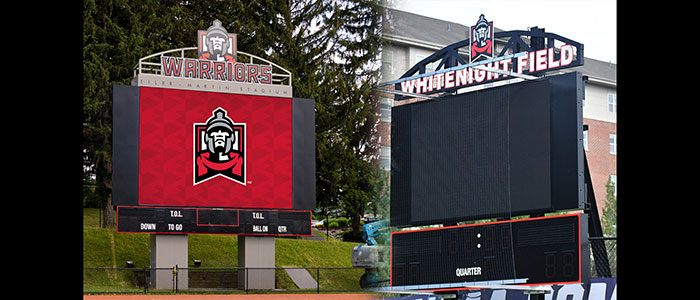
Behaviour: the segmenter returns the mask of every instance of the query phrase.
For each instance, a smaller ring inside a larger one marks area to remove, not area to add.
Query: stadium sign
[[[459,89],[516,77],[530,79],[550,71],[575,67],[583,65],[583,44],[571,40],[552,33],[545,33],[543,29],[534,27],[527,31],[516,30],[496,33],[493,21],[488,21],[482,13],[474,26],[469,27],[467,39],[447,46],[419,62],[402,75],[400,79],[384,83],[379,86],[394,85],[395,100],[402,100],[417,96],[454,91]],[[460,48],[467,48],[470,55],[468,61],[459,55]],[[438,63],[434,72],[425,72],[430,63]],[[497,45],[497,40],[501,43],[506,43]]]
[[[571,65],[573,61],[573,46],[569,45],[563,45],[560,49],[550,48],[534,51],[527,52],[527,55],[521,55],[514,58],[517,62],[515,69],[511,60],[507,59],[492,62],[482,65],[485,67],[496,71],[487,71],[487,69],[472,67],[463,68],[456,70],[451,70],[401,82],[401,91],[407,93],[426,94],[434,92],[438,92],[444,89],[461,88],[490,82],[500,78],[505,78],[509,76],[500,72],[514,72],[520,74],[528,74]],[[555,51],[559,52],[559,55],[555,55]]]
[[[215,20],[207,30],[199,30],[197,34],[198,46],[194,47],[178,49],[157,53],[140,59],[138,64],[134,71],[134,81],[140,86],[163,87],[219,92],[270,96],[277,97],[291,97],[291,73],[273,63],[262,58],[237,50],[237,35],[229,32],[223,27],[221,21]],[[196,51],[196,58],[185,57],[184,51]],[[248,59],[244,62],[240,55],[244,55]]]
[[[161,56],[164,76],[173,77],[243,82],[265,84],[272,84],[271,77],[272,66],[249,63],[236,62],[237,45],[236,34],[230,34],[221,25],[220,20],[215,20],[211,26],[206,31],[198,30],[198,59]]]

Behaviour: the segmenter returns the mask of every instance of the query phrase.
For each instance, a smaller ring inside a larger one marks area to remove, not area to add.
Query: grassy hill
[[[125,267],[126,261],[133,261],[136,268],[142,268],[150,265],[149,242],[149,234],[125,233],[117,233],[116,230],[99,228],[99,209],[84,209],[83,234],[83,267]],[[276,238],[275,249],[275,267],[352,267],[350,257],[352,248],[359,243],[342,242],[332,239],[328,241],[318,241],[284,238]],[[237,250],[237,235],[188,235],[188,267],[193,267],[193,261],[197,259],[202,261],[201,268],[238,267]],[[117,291],[140,290],[133,283],[133,271],[119,270],[84,270],[84,291]],[[320,269],[320,289],[360,289],[359,278],[364,273],[362,269],[326,270]],[[284,270],[278,270],[276,284],[279,289],[292,290],[297,289]],[[308,269],[314,279],[316,270]]]

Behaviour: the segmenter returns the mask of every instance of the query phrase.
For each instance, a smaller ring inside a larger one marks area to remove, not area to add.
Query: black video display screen
[[[580,73],[570,73],[541,79],[393,107],[391,130],[391,226],[434,224],[539,213],[583,208],[583,167],[581,99],[583,94]]]

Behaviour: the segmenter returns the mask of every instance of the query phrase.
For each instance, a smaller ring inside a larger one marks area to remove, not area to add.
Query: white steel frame
[[[170,54],[179,52],[178,58],[185,58],[185,51],[197,51],[198,47],[187,47],[176,49],[168,50],[149,55],[139,59],[138,63],[134,66],[133,70],[135,79],[139,74],[154,74],[158,75],[162,74],[162,70],[161,57]],[[249,57],[249,63],[267,64],[273,66],[272,73],[272,85],[278,85],[291,86],[291,80],[292,76],[291,72],[274,63],[260,57],[241,51],[237,51],[238,62],[241,62],[241,55]],[[152,61],[157,57],[157,62]]]

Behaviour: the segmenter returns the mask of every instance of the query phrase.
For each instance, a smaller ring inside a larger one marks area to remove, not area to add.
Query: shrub
[[[353,233],[351,229],[347,231],[346,231],[341,234],[342,240],[346,242],[356,242],[363,243],[365,242],[362,236],[362,230],[358,231],[358,235],[353,235]]]
[[[348,226],[348,219],[344,217],[339,217],[341,218],[338,218],[334,221],[337,221],[339,227],[344,227]]]

